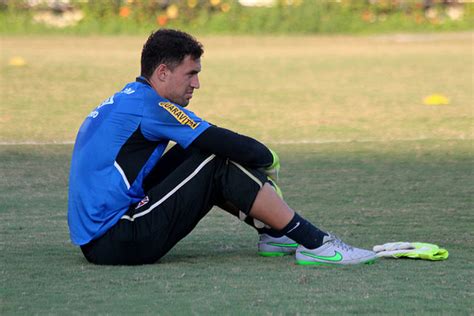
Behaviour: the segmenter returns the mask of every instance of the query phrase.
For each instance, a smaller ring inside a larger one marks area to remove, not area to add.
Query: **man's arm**
[[[246,166],[254,168],[266,168],[271,166],[274,162],[274,157],[271,151],[266,146],[254,139],[231,131],[226,129],[215,126],[211,126],[196,138],[191,145],[202,150],[213,153],[219,156],[228,158],[231,160]]]

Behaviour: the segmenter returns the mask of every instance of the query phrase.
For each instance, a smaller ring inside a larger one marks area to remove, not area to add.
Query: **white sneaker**
[[[330,234],[324,237],[322,246],[315,249],[308,249],[301,245],[296,249],[296,263],[300,265],[342,265],[366,263],[369,264],[374,262],[376,258],[375,252],[358,248],[355,248],[346,244],[334,235]]]
[[[269,235],[265,234],[259,234],[258,250],[258,254],[262,256],[268,257],[283,256],[293,254],[298,246],[296,242],[286,236],[278,237],[273,237]]]

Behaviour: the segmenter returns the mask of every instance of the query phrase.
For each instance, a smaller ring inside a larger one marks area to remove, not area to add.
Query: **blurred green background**
[[[80,0],[0,0],[0,33],[7,34],[57,33],[76,34],[141,34],[157,27],[170,27],[201,34],[280,34],[295,33],[308,34],[323,33],[328,34],[353,33],[362,34],[367,33],[421,31],[455,31],[473,29],[474,5],[472,0],[102,0],[98,1]]]

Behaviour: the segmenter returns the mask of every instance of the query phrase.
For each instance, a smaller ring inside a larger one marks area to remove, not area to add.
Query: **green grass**
[[[79,251],[69,243],[65,216],[68,168],[71,146],[4,146],[1,153],[2,237],[2,314],[24,313],[85,314],[95,313],[206,314],[231,314],[390,313],[427,313],[464,314],[473,312],[472,297],[473,224],[472,213],[472,148],[467,141],[421,141],[409,142],[330,144],[305,146],[297,145],[277,146],[283,160],[282,185],[287,201],[309,219],[338,234],[351,243],[365,247],[391,241],[427,241],[446,247],[450,252],[450,258],[442,263],[410,260],[379,260],[376,264],[341,268],[295,266],[293,257],[273,258],[258,257],[256,253],[256,234],[244,224],[217,209],[203,220],[196,230],[157,264],[143,267],[101,267],[88,264]]]
[[[295,265],[292,257],[266,258],[256,255],[256,234],[246,225],[216,209],[198,225],[197,229],[157,264],[137,267],[102,267],[89,264],[69,241],[66,218],[68,173],[72,145],[0,145],[0,311],[1,315],[22,314],[243,314],[429,314],[473,314],[473,228],[472,58],[470,54],[471,34],[451,34],[442,36],[368,37],[301,37],[291,38],[211,37],[202,39],[207,49],[203,60],[202,87],[193,100],[191,109],[212,122],[262,139],[278,151],[282,160],[281,185],[287,202],[314,223],[341,236],[348,243],[367,248],[390,241],[421,241],[435,243],[449,250],[451,256],[447,261],[381,260],[372,265],[349,267],[305,267]],[[137,74],[139,49],[143,38],[4,37],[1,44],[0,71],[1,81],[0,142],[48,142],[73,140],[79,124],[91,109]],[[422,104],[421,98],[436,91],[451,98],[449,106],[430,107]],[[8,58],[22,55],[29,62],[25,68],[7,66]]]

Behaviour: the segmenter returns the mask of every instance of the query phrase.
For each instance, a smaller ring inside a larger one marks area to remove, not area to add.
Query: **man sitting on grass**
[[[216,205],[243,220],[257,230],[260,235],[258,250],[261,255],[272,256],[296,253],[296,262],[300,264],[352,264],[372,262],[376,255],[371,251],[351,247],[332,235],[320,230],[292,210],[282,199],[273,177],[279,171],[279,159],[276,153],[254,139],[211,124],[185,108],[191,100],[194,90],[200,87],[198,76],[201,70],[200,58],[203,53],[203,46],[188,34],[179,31],[163,29],[150,35],[142,50],[140,77],[106,100],[90,113],[81,126],[77,136],[71,163],[68,209],[68,222],[73,243],[80,246],[86,259],[95,264],[130,265],[154,263],[166,254],[174,245],[191,232],[200,220]],[[165,149],[171,140],[177,144],[165,153]]]

